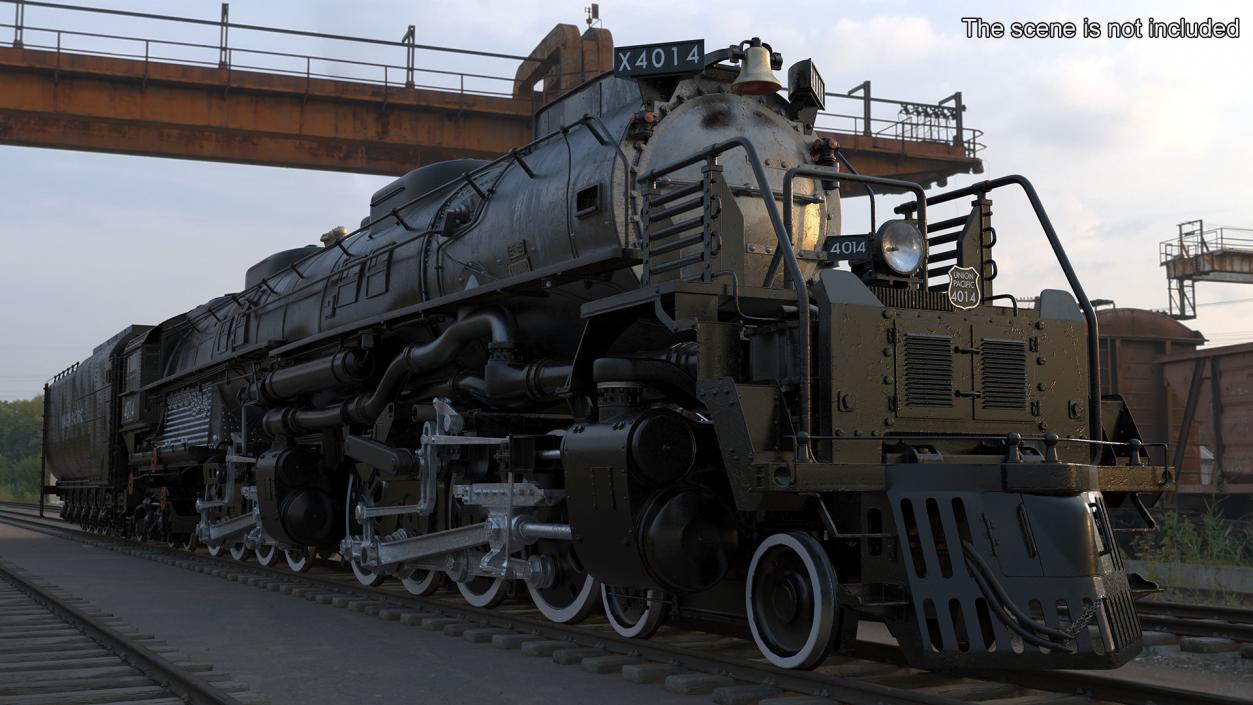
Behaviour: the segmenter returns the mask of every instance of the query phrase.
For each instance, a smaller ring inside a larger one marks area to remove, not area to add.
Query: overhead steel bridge
[[[423,164],[451,158],[495,156],[530,140],[535,110],[580,83],[612,68],[612,37],[606,29],[559,24],[527,56],[418,44],[415,26],[409,26],[398,41],[235,23],[225,2],[218,17],[204,19],[25,0],[0,0],[0,13],[11,7],[11,21],[0,24],[0,76],[0,144],[68,149],[389,175],[401,174]],[[982,171],[980,132],[963,124],[964,105],[959,92],[933,104],[873,98],[868,80],[846,94],[830,93],[817,128],[835,137],[861,173],[939,184],[953,174]],[[301,42],[327,50],[319,55],[299,50]],[[110,32],[96,31],[102,26],[128,28]]]

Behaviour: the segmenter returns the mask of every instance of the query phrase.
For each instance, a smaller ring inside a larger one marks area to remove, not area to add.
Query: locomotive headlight
[[[893,273],[903,276],[909,276],[915,273],[925,260],[926,248],[925,239],[918,229],[908,222],[901,220],[891,220],[883,224],[878,230],[875,236],[879,257]]]

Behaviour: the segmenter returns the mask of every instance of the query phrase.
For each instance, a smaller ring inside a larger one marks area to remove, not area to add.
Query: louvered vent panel
[[[981,346],[982,384],[982,403],[984,409],[1015,410],[1022,410],[1026,407],[1027,394],[1026,351],[1024,342],[1016,340],[984,339]]]
[[[870,287],[872,291],[887,308],[903,308],[942,311],[952,311],[953,307],[945,291],[937,291],[919,290],[885,287]]]
[[[951,337],[946,336],[907,334],[905,342],[905,400],[907,405],[918,407],[953,407],[953,350]]]

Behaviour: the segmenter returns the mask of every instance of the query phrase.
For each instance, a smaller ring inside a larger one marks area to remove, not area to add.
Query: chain
[[[1067,635],[1073,640],[1077,638],[1079,633],[1085,630],[1097,614],[1105,597],[1099,595],[1097,598],[1071,626],[1064,630]]]

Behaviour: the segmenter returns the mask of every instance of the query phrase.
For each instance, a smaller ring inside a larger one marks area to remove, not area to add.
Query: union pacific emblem
[[[979,273],[972,267],[960,267],[954,266],[949,271],[948,298],[954,307],[966,310],[975,308],[981,303],[981,285]]]

